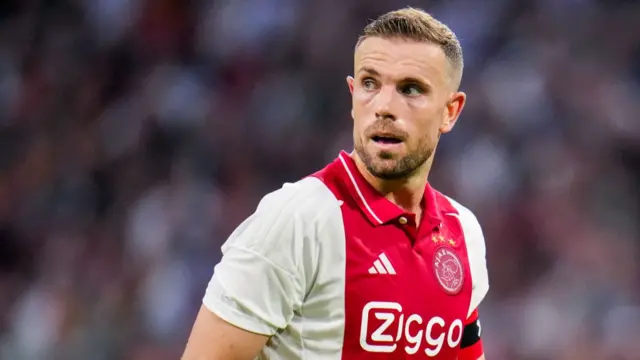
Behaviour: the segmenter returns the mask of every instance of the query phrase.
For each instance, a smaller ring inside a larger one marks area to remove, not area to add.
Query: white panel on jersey
[[[346,262],[344,229],[339,203],[333,194],[318,178],[307,178],[292,184],[286,184],[280,189],[265,196],[254,213],[237,228],[222,247],[223,255],[221,262],[217,264],[202,303],[211,311],[226,321],[249,331],[273,336],[258,358],[271,359],[339,359],[341,354],[344,320],[344,277]]]
[[[464,235],[468,255],[472,281],[472,295],[468,315],[470,315],[480,304],[488,292],[489,288],[489,284],[488,273],[486,263],[486,249],[484,237],[481,227],[475,215],[468,209],[449,197],[446,197],[458,212],[457,214],[444,214],[455,216],[459,219]]]

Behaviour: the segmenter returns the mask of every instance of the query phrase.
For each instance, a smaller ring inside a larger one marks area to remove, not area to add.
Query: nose
[[[390,87],[382,87],[376,96],[376,103],[375,112],[376,118],[380,119],[384,119],[395,120],[394,109],[397,93],[395,90]]]

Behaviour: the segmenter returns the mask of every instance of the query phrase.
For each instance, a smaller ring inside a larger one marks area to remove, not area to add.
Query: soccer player
[[[320,171],[265,196],[253,214],[234,231],[223,246],[223,259],[216,266],[183,356],[184,360],[271,359],[332,360],[432,358],[470,360],[484,359],[477,308],[489,289],[483,234],[476,218],[470,210],[432,188],[427,180],[440,136],[451,131],[465,104],[466,95],[458,90],[463,67],[461,45],[448,27],[421,10],[406,8],[382,15],[366,27],[356,46],[354,75],[346,80],[352,96],[353,131],[355,150],[351,153],[341,152],[334,161]]]

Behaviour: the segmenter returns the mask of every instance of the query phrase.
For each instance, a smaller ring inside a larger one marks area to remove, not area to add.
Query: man
[[[458,91],[463,65],[460,43],[450,29],[423,11],[407,8],[382,15],[366,27],[356,46],[354,76],[346,78],[353,100],[354,139],[355,151],[350,154],[341,152],[335,161],[317,173],[265,196],[254,213],[235,230],[223,247],[223,260],[216,266],[183,356],[184,360],[271,359],[390,359],[421,358],[475,360],[484,358],[476,309],[488,290],[484,238],[476,218],[469,210],[431,188],[427,179],[440,136],[451,131],[465,103],[465,94]]]

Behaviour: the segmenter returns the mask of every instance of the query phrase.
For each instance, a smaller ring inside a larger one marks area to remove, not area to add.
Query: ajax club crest
[[[458,294],[461,290],[464,283],[464,272],[462,263],[459,257],[452,249],[443,246],[437,249],[434,254],[433,263],[434,273],[439,283],[446,293],[453,295]]]

